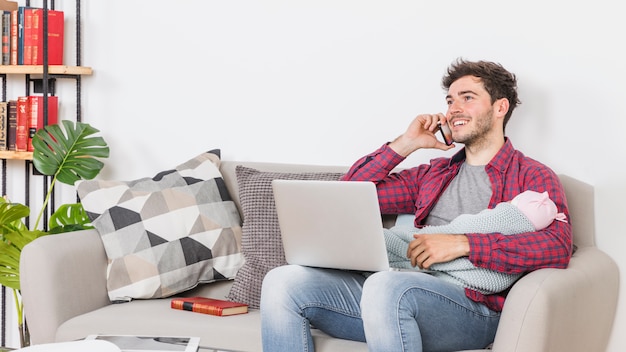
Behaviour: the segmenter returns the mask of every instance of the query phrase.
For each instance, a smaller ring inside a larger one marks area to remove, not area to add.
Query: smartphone
[[[439,131],[440,131],[444,141],[446,145],[452,145],[454,141],[452,139],[451,131],[448,125],[446,124],[439,123]]]

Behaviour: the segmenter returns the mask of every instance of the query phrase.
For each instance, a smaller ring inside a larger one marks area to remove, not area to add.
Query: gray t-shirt
[[[449,223],[458,216],[462,214],[476,214],[488,207],[492,194],[491,184],[484,165],[474,166],[463,163],[457,175],[451,181],[429,214],[425,221],[425,225],[444,225]]]

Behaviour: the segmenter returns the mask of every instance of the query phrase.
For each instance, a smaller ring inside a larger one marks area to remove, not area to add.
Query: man
[[[404,134],[356,162],[343,180],[374,181],[377,187],[381,212],[389,214],[415,213],[415,226],[446,224],[460,214],[474,214],[508,200],[527,190],[550,193],[559,211],[569,217],[563,190],[558,178],[551,169],[516,150],[505,134],[505,126],[518,103],[516,77],[497,63],[459,60],[450,66],[441,84],[447,91],[447,114],[420,114],[412,122]],[[449,351],[484,348],[493,341],[506,293],[484,295],[425,273],[391,271],[368,274],[287,265],[273,270],[264,279],[261,302],[263,345],[265,351],[314,351],[310,330],[311,325],[335,337],[367,342],[370,351]],[[567,223],[555,221],[543,230],[507,236],[500,233],[434,234],[415,235],[406,254],[412,265],[427,269],[434,264],[466,256],[475,266],[510,274],[521,274],[545,267],[564,268],[568,265],[572,249],[571,226]],[[436,138],[440,124],[448,124],[455,142],[464,144],[464,148],[450,158],[435,158],[428,164],[393,173],[393,169],[410,154],[422,148],[451,149]]]

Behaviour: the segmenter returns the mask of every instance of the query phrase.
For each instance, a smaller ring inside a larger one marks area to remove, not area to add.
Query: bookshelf
[[[47,34],[43,36],[42,59],[44,65],[0,65],[1,100],[5,101],[18,98],[14,96],[7,97],[7,83],[12,81],[12,88],[21,81],[25,82],[23,95],[31,95],[31,91],[44,95],[44,121],[48,121],[47,101],[49,96],[57,95],[56,88],[57,80],[72,80],[76,82],[75,113],[71,116],[76,122],[81,122],[81,83],[82,77],[92,75],[93,71],[90,67],[81,66],[81,0],[74,0],[75,8],[75,26],[74,39],[65,35],[64,46],[73,45],[75,49],[75,56],[73,65],[65,65],[73,60],[69,57],[65,57],[62,65],[49,65],[49,59],[47,55],[49,47]],[[31,185],[31,177],[39,175],[32,164],[33,152],[0,151],[1,190],[3,197],[7,192],[7,186],[8,178],[6,169],[18,167],[20,162],[24,164],[24,204],[30,207]],[[19,6],[31,6],[43,9],[43,32],[48,34],[48,10],[55,10],[55,0],[40,0],[31,4],[31,0],[17,1],[0,0],[0,12],[17,10]],[[1,294],[2,300],[0,304],[1,316],[0,346],[6,346],[7,334],[6,328],[7,322],[7,310],[5,297],[7,297],[6,287],[1,287]],[[44,231],[47,227],[48,214],[54,212],[54,194],[47,211],[44,215]],[[41,175],[44,198],[50,183],[50,177]],[[71,1],[63,8],[71,11]],[[65,31],[67,32],[69,28],[66,24]]]
[[[6,84],[8,80],[23,78],[26,80],[26,84],[25,95],[30,95],[30,91],[31,83],[39,81],[43,87],[40,91],[46,98],[50,92],[54,92],[54,85],[55,79],[74,79],[76,82],[76,97],[77,95],[76,121],[81,121],[81,77],[91,75],[94,71],[89,67],[81,66],[81,54],[80,45],[81,34],[80,11],[81,0],[75,0],[76,8],[76,28],[75,39],[76,53],[76,66],[60,65],[47,65],[48,60],[45,54],[43,59],[44,65],[0,65],[0,80],[2,80],[2,101],[8,101],[7,97]],[[6,175],[6,160],[23,160],[28,161],[32,160],[32,152],[0,151],[0,160],[2,160],[2,174]],[[30,0],[26,0],[24,4],[19,4],[15,1],[0,0],[0,10],[16,10],[20,5],[31,6]],[[43,0],[40,7],[45,11],[54,9],[54,0],[51,0],[52,7],[49,6],[49,0]],[[6,176],[2,180],[2,194],[6,194]],[[46,16],[44,16],[44,32],[47,31],[46,24]],[[47,36],[44,36],[44,48],[47,47]],[[47,111],[44,111],[44,119],[47,119]],[[70,40],[66,40],[65,45],[71,44]],[[26,181],[27,186],[30,183]]]
[[[12,75],[19,75],[23,76],[38,75],[42,76],[41,80],[45,79],[44,77],[53,75],[62,78],[75,78],[81,76],[87,76],[92,74],[93,72],[92,68],[81,66],[72,66],[60,65],[48,66],[47,74],[44,73],[44,65],[0,65],[0,78],[4,81],[13,77],[6,77]],[[32,160],[32,152],[0,151],[0,159],[5,160]],[[2,95],[3,100],[6,100],[6,90],[3,88]],[[6,187],[2,186],[3,194]],[[26,79],[34,80],[31,77]]]
[[[36,75],[44,75],[44,65],[38,65],[34,66],[30,65],[0,65],[0,74],[13,75],[25,75],[29,74]],[[53,66],[48,66],[48,74],[61,75],[91,75],[93,70],[89,67],[75,66],[55,65]]]

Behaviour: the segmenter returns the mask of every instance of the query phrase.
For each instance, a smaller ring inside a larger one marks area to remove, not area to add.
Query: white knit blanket
[[[477,233],[492,233],[499,232],[505,235],[510,235],[534,231],[533,223],[515,206],[503,201],[494,208],[484,210],[477,214],[464,214],[459,216],[447,225],[433,226],[427,226],[423,228],[415,228],[411,226],[396,226],[389,229],[385,229],[384,234],[391,268],[406,269],[427,272],[442,279],[485,294],[493,294],[506,290],[523,274],[508,274],[474,266],[466,256],[444,263],[433,264],[429,270],[423,270],[412,266],[407,256],[408,243],[414,239],[413,234],[454,234]]]

